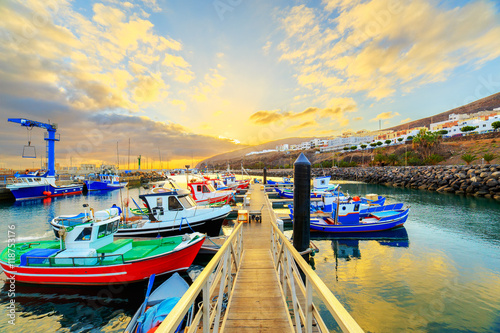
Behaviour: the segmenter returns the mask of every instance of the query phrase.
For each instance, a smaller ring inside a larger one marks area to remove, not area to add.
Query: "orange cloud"
[[[309,127],[316,126],[319,124],[315,121],[306,121],[308,122],[304,122],[298,125],[292,126],[287,129],[290,131],[295,131]]]
[[[281,53],[281,60],[291,63],[298,71],[297,82],[303,87],[337,94],[343,96],[354,93],[363,92],[368,97],[378,100],[391,96],[399,89],[406,92],[428,83],[446,80],[454,69],[464,65],[481,66],[488,61],[500,57],[500,20],[494,1],[473,1],[461,6],[457,5],[452,8],[430,0],[399,1],[385,0],[323,0],[323,8],[318,9],[300,5],[283,12],[278,18],[285,35],[278,48]],[[335,18],[324,14],[325,11],[339,13]]]
[[[399,113],[390,111],[388,112],[384,112],[379,114],[374,118],[369,121],[376,121],[381,120],[390,119],[396,116],[399,116]]]

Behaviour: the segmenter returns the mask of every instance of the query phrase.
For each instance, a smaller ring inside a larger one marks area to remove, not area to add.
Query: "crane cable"
[[[33,126],[28,126],[27,129],[28,145],[29,146],[31,146],[31,137]]]

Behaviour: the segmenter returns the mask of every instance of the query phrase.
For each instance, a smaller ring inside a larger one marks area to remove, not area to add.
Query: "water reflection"
[[[84,287],[45,286],[16,284],[15,296],[17,317],[15,321],[16,325],[14,331],[19,332],[71,332],[91,331],[97,328],[106,332],[122,331],[135,311],[141,304],[145,291],[146,283],[125,286],[121,285],[116,286]],[[8,285],[4,285],[0,290],[0,308],[4,308],[9,301],[8,292]],[[12,326],[3,319],[0,319],[0,332],[12,331]]]
[[[379,185],[360,183],[348,183],[342,185],[342,189],[351,193],[356,194],[376,193],[386,197],[388,203],[395,202],[403,202],[411,207],[411,211],[406,226],[417,224],[442,230],[451,230],[459,233],[467,237],[478,237],[496,244],[500,246],[500,204],[495,200],[491,199],[457,195],[448,193],[441,193],[411,189],[390,187]]]

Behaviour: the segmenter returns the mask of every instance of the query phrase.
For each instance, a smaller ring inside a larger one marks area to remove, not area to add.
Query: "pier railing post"
[[[210,286],[208,281],[207,280],[203,289],[203,332],[206,333],[210,333],[211,324],[210,323],[210,294],[209,296],[210,290]]]
[[[266,185],[267,183],[267,169],[265,166],[263,169],[263,184]]]
[[[311,166],[310,162],[302,152],[294,163],[294,194],[293,205],[294,209],[293,218],[293,245],[298,252],[304,252],[310,245],[310,188]]]

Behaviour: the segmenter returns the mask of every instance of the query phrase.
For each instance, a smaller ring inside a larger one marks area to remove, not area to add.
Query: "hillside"
[[[409,128],[422,127],[429,127],[431,123],[433,123],[448,120],[450,114],[469,114],[478,112],[482,111],[491,110],[500,107],[500,93],[497,93],[478,100],[463,106],[458,107],[438,114],[433,116],[419,119],[411,122],[388,128],[385,130],[392,130],[397,131]]]
[[[447,120],[450,114],[469,114],[487,110],[491,110],[500,107],[500,93],[496,93],[463,106],[458,107],[438,114],[431,117],[422,118],[414,121],[385,129],[397,131],[409,128],[422,127],[429,127],[431,123]],[[217,155],[204,160],[197,165],[199,166],[207,164],[224,164],[228,161],[233,161],[233,163],[241,161],[247,153],[254,151],[260,151],[266,149],[275,149],[276,146],[282,144],[296,144],[313,139],[314,138],[298,137],[277,140],[254,146],[248,146],[244,148],[230,152]],[[244,159],[253,161],[262,159],[261,155],[256,155],[249,158]],[[292,155],[296,155],[294,152]]]
[[[229,152],[213,156],[204,160],[199,162],[197,166],[216,163],[220,164],[224,164],[228,161],[235,160],[240,160],[248,153],[255,151],[260,151],[268,149],[275,149],[279,145],[283,144],[287,144],[291,145],[314,139],[311,137],[302,137],[298,138],[296,137],[294,138],[289,138],[272,141],[268,142],[258,145],[252,146],[248,146],[244,148]]]

